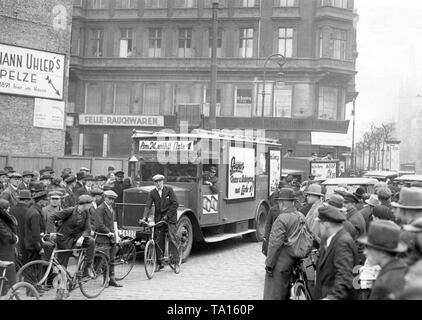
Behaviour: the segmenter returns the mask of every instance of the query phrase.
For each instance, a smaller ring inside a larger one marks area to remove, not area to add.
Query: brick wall
[[[52,51],[66,55],[66,72],[63,99],[67,101],[68,66],[69,62],[72,15],[72,0],[0,0],[0,43],[25,47],[38,50]],[[64,156],[65,130],[46,129],[33,127],[34,109],[35,98],[19,96],[0,94],[0,149],[3,154],[24,154],[60,156]],[[63,5],[67,11],[66,27],[62,29],[53,27],[54,17],[51,10],[57,5]]]

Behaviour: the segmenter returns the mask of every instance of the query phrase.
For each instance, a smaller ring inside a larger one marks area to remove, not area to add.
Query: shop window
[[[96,134],[90,133],[88,134],[83,134],[83,156],[88,157],[102,157],[103,145],[103,134],[101,133]]]

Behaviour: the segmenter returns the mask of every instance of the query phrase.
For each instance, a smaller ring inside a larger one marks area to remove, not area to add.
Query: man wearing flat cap
[[[54,214],[62,210],[61,203],[61,202],[63,195],[60,191],[49,191],[48,196],[49,204],[45,207],[42,210],[46,226],[46,233],[54,233],[56,232],[56,228],[55,224],[51,222],[50,217]]]
[[[179,240],[176,234],[177,232],[177,209],[179,205],[175,193],[171,187],[164,185],[165,176],[158,174],[152,177],[152,179],[155,185],[155,188],[149,192],[144,212],[144,217],[148,217],[153,204],[155,205],[154,219],[156,223],[162,220],[166,221],[168,224],[169,248],[176,262],[178,258],[178,250]],[[159,246],[164,249],[164,238],[166,230],[165,226],[159,227],[158,236]],[[161,251],[157,249],[156,251],[157,263],[157,271],[163,268],[161,260],[162,255]]]
[[[282,188],[278,196],[275,200],[278,201],[278,205],[280,213],[276,218],[271,228],[268,243],[268,249],[265,264],[266,276],[265,274],[264,295],[264,300],[285,300],[289,298],[289,288],[292,266],[297,261],[289,252],[288,248],[285,244],[294,230],[296,230],[300,222],[306,223],[303,214],[297,211],[295,207],[296,196],[294,190],[290,188]]]
[[[110,278],[109,285],[116,287],[122,287],[122,285],[118,284],[115,277],[114,265],[112,262],[114,261],[117,250],[115,235],[114,223],[116,220],[116,216],[113,207],[114,202],[118,195],[113,190],[108,190],[104,192],[104,202],[95,210],[96,222],[96,231],[103,234],[108,234],[108,236],[99,235],[97,238],[97,243],[111,247],[110,248]]]
[[[407,249],[407,245],[403,242],[399,240],[400,234],[400,227],[391,221],[383,220],[378,220],[371,223],[369,229],[368,235],[358,240],[365,245],[365,253],[368,265],[373,266],[380,266],[381,268],[375,281],[372,288],[369,300],[383,300],[392,299],[394,293],[398,293],[404,288],[404,278],[407,271],[407,266],[398,256],[399,253],[404,253]]]
[[[78,200],[78,205],[73,208],[68,208],[56,213],[52,214],[50,218],[51,222],[57,225],[57,231],[63,235],[57,237],[57,244],[60,249],[71,249],[80,244],[85,248],[87,248],[86,253],[86,261],[84,273],[87,273],[89,277],[93,278],[96,276],[92,266],[95,248],[95,241],[91,236],[91,230],[89,210],[92,205],[93,198],[88,195],[81,195]],[[59,255],[59,260],[62,265],[67,266],[69,254]]]
[[[355,242],[347,231],[343,227],[343,222],[347,220],[344,213],[332,205],[323,205],[318,210],[318,218],[321,238],[320,253],[316,270],[316,279],[313,299],[336,300],[340,300],[353,299],[354,295],[353,288],[353,269],[358,263],[358,254]]]
[[[19,201],[19,186],[22,181],[22,176],[15,172],[9,175],[9,184],[7,188],[1,193],[0,198],[9,201],[11,207],[12,207],[16,206]]]

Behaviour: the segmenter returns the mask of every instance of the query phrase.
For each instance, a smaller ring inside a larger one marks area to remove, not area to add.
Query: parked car
[[[376,190],[374,188],[375,184],[379,182],[377,179],[369,178],[355,178],[349,177],[351,178],[342,178],[328,179],[322,183],[326,190],[326,198],[333,194],[335,189],[341,186],[346,188],[349,192],[354,193],[358,187],[362,187],[365,191],[365,193],[369,194],[373,194]]]
[[[362,176],[365,178],[373,178],[378,180],[379,181],[386,182],[389,180],[391,181],[398,177],[398,175],[399,175],[397,171],[368,171]]]

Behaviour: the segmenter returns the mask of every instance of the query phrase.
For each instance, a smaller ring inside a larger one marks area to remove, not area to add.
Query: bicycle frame
[[[150,240],[152,240],[154,244],[155,248],[156,246],[163,256],[163,257],[160,259],[165,261],[169,259],[168,250],[169,246],[168,231],[166,230],[162,232],[165,232],[164,238],[164,242],[165,246],[164,247],[164,252],[163,250],[155,239],[156,232],[155,229],[160,225],[168,226],[167,222],[163,221],[159,221],[159,222],[152,224],[154,225],[149,225],[148,223],[144,222],[143,224],[148,227],[151,231],[151,235]]]
[[[7,286],[9,283],[9,281],[6,276],[6,272],[7,272],[6,268],[3,268],[3,273],[1,277],[0,278],[0,295],[2,291],[3,293],[3,288],[5,284],[6,288],[8,288]]]

